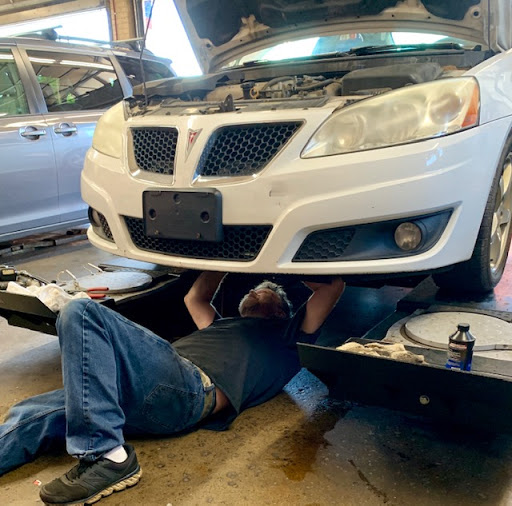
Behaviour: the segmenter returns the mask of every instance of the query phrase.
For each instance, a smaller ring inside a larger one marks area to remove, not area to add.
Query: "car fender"
[[[512,55],[512,49],[494,57],[484,62],[470,70],[464,75],[473,76],[478,80],[480,88],[480,100],[481,104],[480,115],[480,124],[488,123],[504,117],[509,117],[512,125],[512,67],[511,63]]]

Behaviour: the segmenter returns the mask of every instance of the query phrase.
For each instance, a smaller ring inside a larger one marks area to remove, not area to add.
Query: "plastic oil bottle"
[[[453,369],[457,369],[465,371],[470,371],[471,367],[475,338],[469,331],[470,325],[466,323],[460,323],[457,327],[457,331],[453,334],[449,336],[448,352],[447,357],[446,368]]]

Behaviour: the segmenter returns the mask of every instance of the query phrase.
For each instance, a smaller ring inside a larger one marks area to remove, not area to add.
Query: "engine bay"
[[[339,97],[350,103],[406,86],[424,83],[449,77],[458,77],[491,55],[486,51],[449,50],[440,52],[399,55],[376,55],[354,58],[329,58],[288,61],[276,63],[255,63],[217,73],[194,78],[176,78],[147,84],[146,100],[142,99],[140,87],[135,92],[135,97],[129,100],[132,115],[149,114],[213,114],[237,111],[275,110],[302,107],[322,107],[328,100]]]

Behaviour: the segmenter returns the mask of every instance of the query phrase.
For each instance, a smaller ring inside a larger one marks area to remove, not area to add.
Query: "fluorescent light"
[[[51,64],[55,63],[56,60],[55,59],[43,58],[33,57],[29,57],[29,59],[31,62],[42,63],[46,63]]]
[[[69,60],[61,60],[59,63],[62,65],[66,65],[84,67],[88,67],[108,70],[112,71],[114,70],[112,66],[104,64],[96,63],[85,62]]]

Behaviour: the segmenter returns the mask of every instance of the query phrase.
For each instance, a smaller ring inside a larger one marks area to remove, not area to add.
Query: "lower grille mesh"
[[[344,228],[336,228],[318,231],[313,232],[307,236],[292,260],[294,262],[311,262],[334,261],[339,260],[343,253],[350,243],[355,233],[355,228],[342,227]]]
[[[103,232],[108,239],[113,242],[114,241],[112,233],[109,225],[108,222],[103,214],[98,212],[99,218]]]
[[[191,240],[154,238],[146,235],[144,229],[144,221],[138,218],[124,217],[129,233],[134,244],[140,249],[165,254],[193,258],[220,260],[250,261],[256,258],[272,228],[270,225],[247,226],[239,225],[223,226],[224,238],[221,242],[202,242]]]

